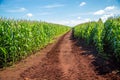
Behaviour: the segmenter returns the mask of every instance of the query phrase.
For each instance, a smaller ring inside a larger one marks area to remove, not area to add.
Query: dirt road
[[[103,61],[100,59],[95,57],[96,53],[96,51],[92,48],[94,47],[87,47],[84,45],[84,41],[81,41],[78,46],[78,43],[74,40],[72,40],[71,36],[71,32],[68,32],[68,33],[59,38],[56,42],[47,46],[47,47],[40,51],[17,64],[2,71],[0,71],[0,80],[111,80],[113,79],[116,80],[120,79],[114,75],[116,73],[113,73],[109,74],[110,70],[107,66],[107,69],[105,66],[107,65],[103,65]],[[100,60],[95,60],[98,59]]]

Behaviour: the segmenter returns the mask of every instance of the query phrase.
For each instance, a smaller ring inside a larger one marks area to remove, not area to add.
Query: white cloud
[[[100,17],[103,21],[104,22],[110,17],[114,17],[115,15],[119,15],[120,14],[119,10],[120,12],[120,9],[116,8],[118,7],[112,6],[107,6],[107,7],[102,10],[101,10],[94,12],[94,15],[98,15],[102,17]]]
[[[55,4],[51,5],[47,5],[42,7],[43,8],[49,8],[47,9],[52,8],[63,7],[65,5],[61,4]]]
[[[109,6],[104,9],[106,10],[111,10],[115,9],[115,6]]]
[[[32,17],[34,15],[32,13],[28,13],[27,15],[28,17]]]
[[[86,18],[85,21],[87,22],[92,20],[90,18]]]
[[[75,20],[63,20],[55,21],[51,21],[49,22],[60,24],[71,26],[73,26],[83,23],[91,21],[91,19],[89,18],[85,18],[87,19],[81,19],[77,20],[79,19]]]
[[[120,9],[115,6],[109,6],[107,7],[102,10],[97,11],[92,14],[97,15],[101,16],[100,17],[103,21],[104,22],[110,17],[112,17],[120,15]]]
[[[83,23],[91,21],[90,18],[86,18],[86,19],[75,20],[71,20],[70,19],[69,24],[66,25],[73,26]]]
[[[82,6],[86,5],[86,2],[82,2],[81,1],[80,6]]]
[[[109,6],[103,9],[104,10],[99,10],[95,12],[94,11],[94,15],[103,15],[113,12],[115,10],[115,6]]]
[[[77,17],[77,19],[81,19],[81,17]]]
[[[113,14],[109,14],[108,15],[104,15],[100,18],[103,20],[104,23],[109,17],[113,17],[115,15]]]
[[[24,8],[20,8],[11,10],[7,10],[7,12],[23,12],[27,10],[27,9],[23,7]]]
[[[103,10],[99,10],[95,12],[94,11],[94,15],[102,15],[106,12]]]

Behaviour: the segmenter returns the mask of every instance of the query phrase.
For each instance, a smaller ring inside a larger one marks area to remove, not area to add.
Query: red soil
[[[110,63],[106,61],[96,55],[96,52],[94,48],[90,46],[85,46],[85,42],[82,40],[79,41],[79,43],[71,38],[71,32],[68,32],[68,33],[62,36],[54,43],[49,45],[45,48],[33,55],[32,55],[26,59],[17,64],[5,69],[5,70],[0,71],[0,80],[120,80],[120,78],[118,74],[117,76],[117,71],[113,70],[114,69],[110,67],[113,66],[108,64]]]

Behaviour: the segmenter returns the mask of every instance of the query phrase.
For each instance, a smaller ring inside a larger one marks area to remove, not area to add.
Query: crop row
[[[79,39],[81,39],[81,38],[85,40],[87,44],[94,44],[94,45],[96,48],[98,52],[98,53],[102,53],[103,55],[107,55],[113,58],[118,62],[120,62],[120,17],[115,17],[117,18],[110,18],[103,23],[101,19],[97,22],[89,22],[85,23],[75,26],[74,31],[74,36]]]
[[[22,60],[20,59],[24,58],[29,55],[34,51],[44,47],[45,46],[53,40],[53,38],[54,38],[67,32],[70,28],[67,26],[66,26],[55,24],[43,22],[34,21],[22,20],[14,20],[10,19],[0,18],[0,67],[2,67],[13,64],[14,63],[17,61]]]

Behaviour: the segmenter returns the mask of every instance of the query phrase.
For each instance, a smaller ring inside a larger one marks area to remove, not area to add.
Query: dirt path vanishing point
[[[54,43],[49,45],[45,48],[42,50],[37,52],[36,54],[32,55],[26,59],[21,61],[21,62],[4,70],[0,71],[0,80],[120,80],[120,78],[114,74],[116,73],[114,72],[112,72],[110,68],[105,66],[107,65],[111,66],[106,62],[105,62],[99,58],[96,58],[95,55],[96,51],[92,48],[94,47],[88,47],[84,46],[84,41],[81,41],[78,46],[78,42],[77,44],[75,40],[72,40],[71,36],[71,32],[68,32],[68,33],[62,36]],[[107,64],[102,64],[105,63]]]

